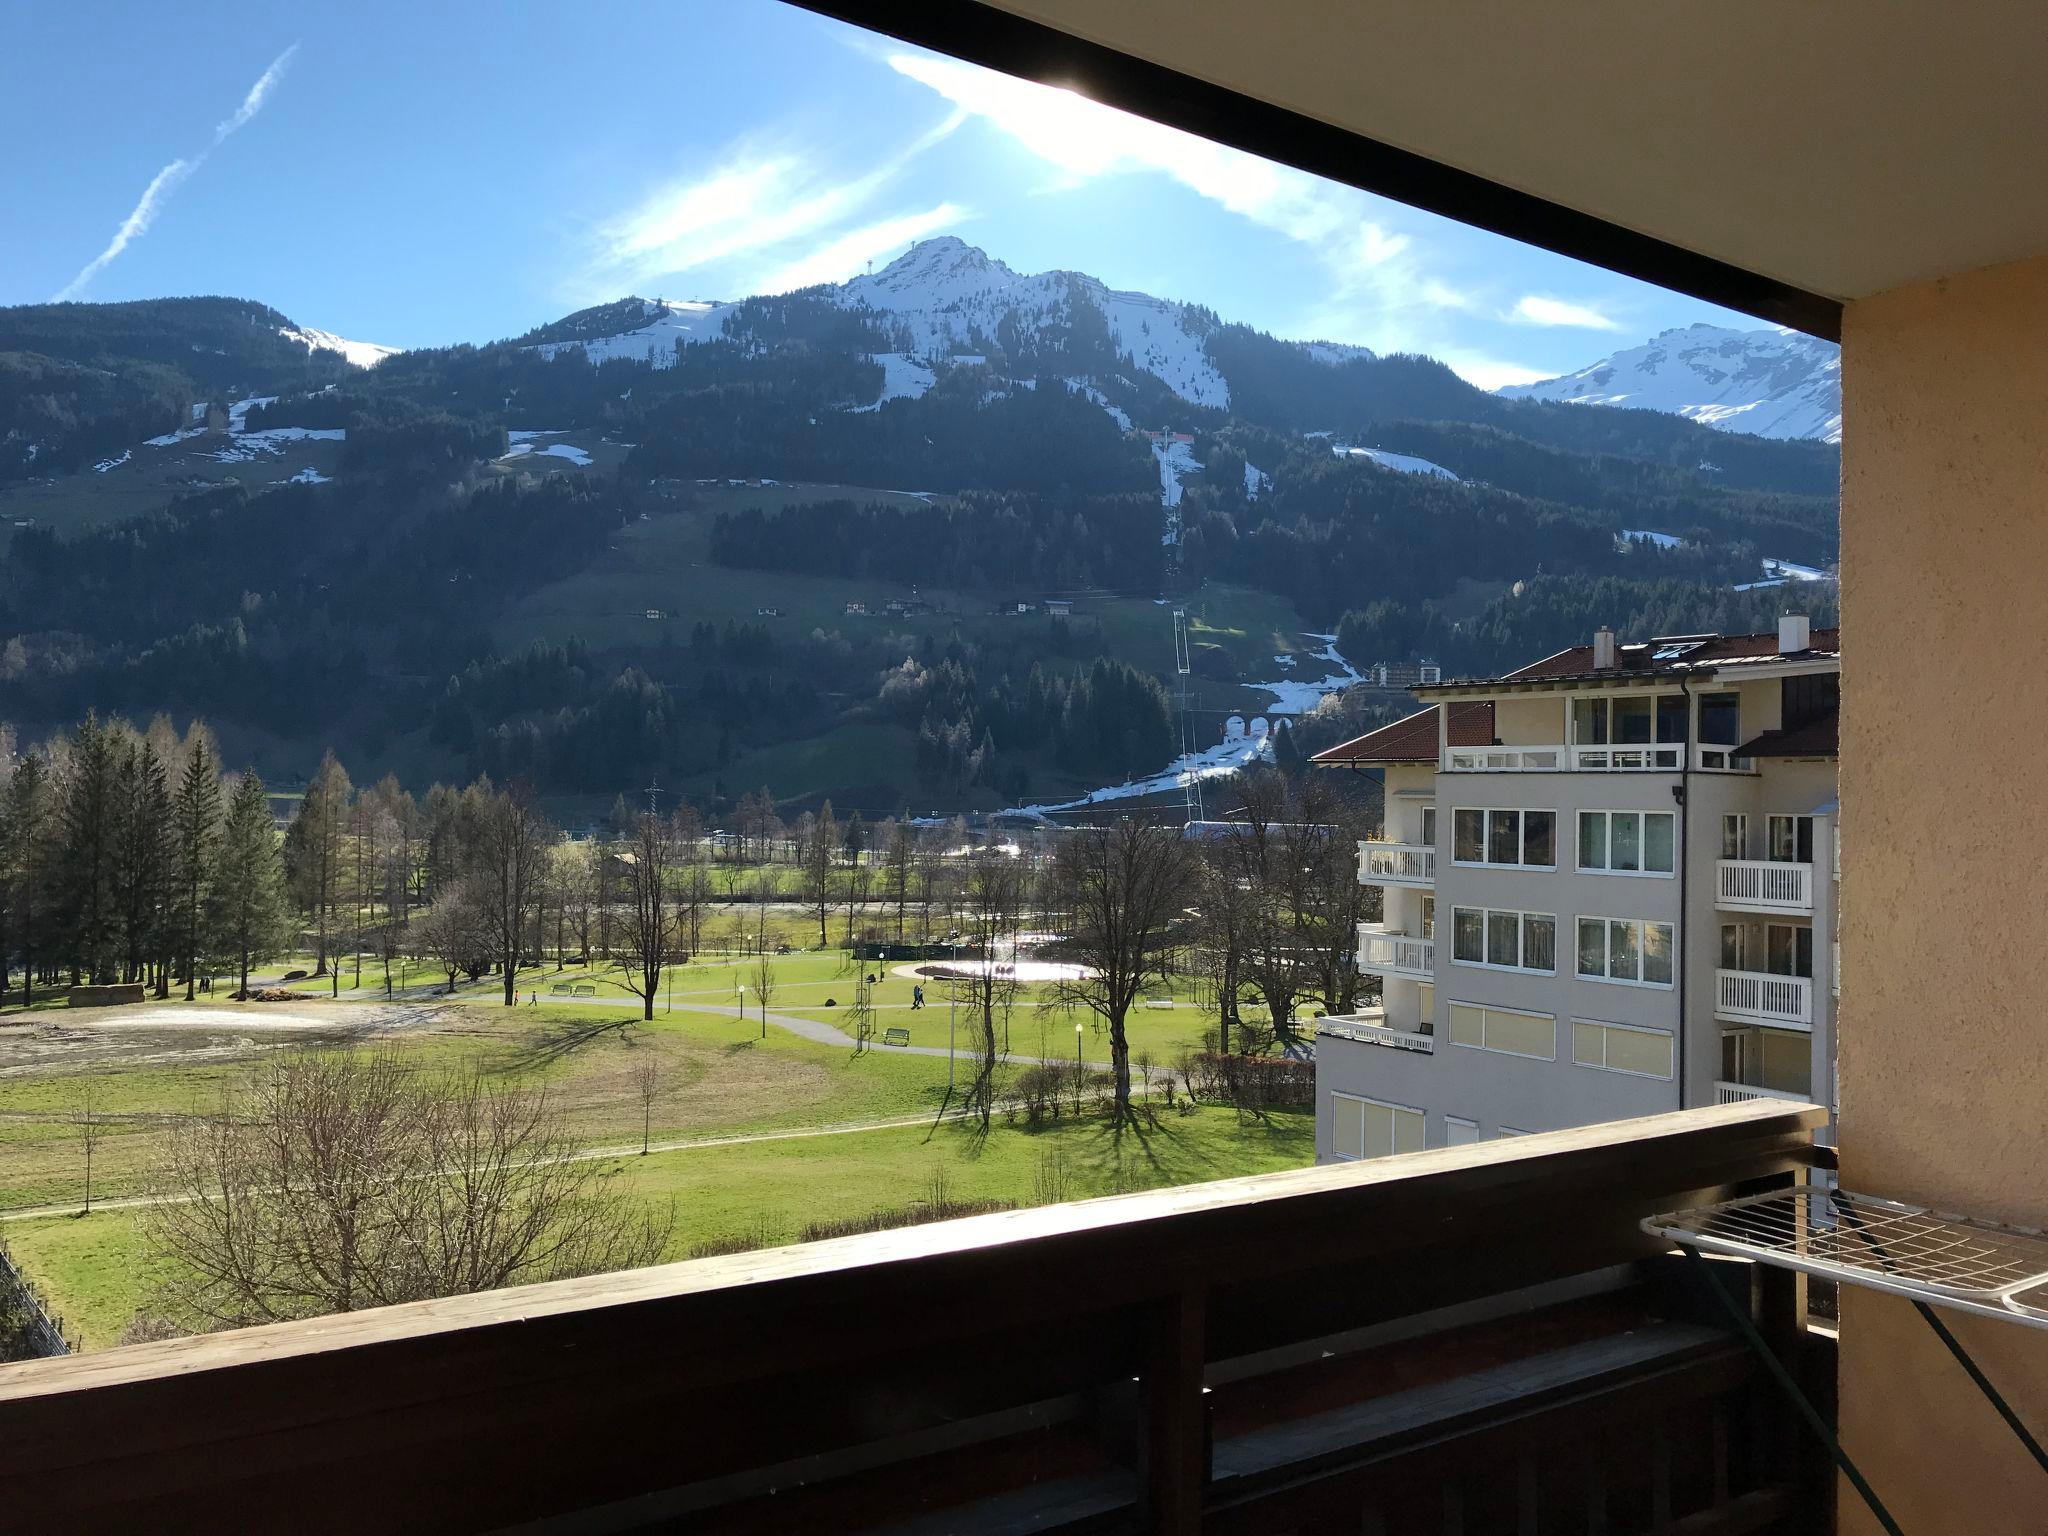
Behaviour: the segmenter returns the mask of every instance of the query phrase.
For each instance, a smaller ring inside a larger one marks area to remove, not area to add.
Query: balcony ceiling
[[[1633,0],[1449,3],[1382,0],[994,0],[1002,9],[1826,298],[1843,300],[2048,251],[2048,200],[2039,192],[2048,138],[2048,27],[2039,0],[1861,0],[1857,4],[1738,0],[1710,4]]]

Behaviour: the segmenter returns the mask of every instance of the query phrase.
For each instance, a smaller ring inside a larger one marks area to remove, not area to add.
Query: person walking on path
[[[913,986],[913,1000],[912,1007],[913,1011],[921,1009],[924,1003],[924,996],[921,983]]]

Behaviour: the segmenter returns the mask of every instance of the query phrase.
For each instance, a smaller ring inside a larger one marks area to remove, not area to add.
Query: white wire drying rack
[[[1962,1311],[2048,1330],[2048,1234],[1832,1188],[1805,1185],[1645,1218],[1642,1228],[1680,1246],[1743,1258]]]

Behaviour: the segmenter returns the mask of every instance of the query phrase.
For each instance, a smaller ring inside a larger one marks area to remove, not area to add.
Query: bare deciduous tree
[[[443,885],[432,905],[417,915],[409,926],[409,942],[415,952],[434,961],[445,972],[448,993],[454,993],[457,975],[467,972],[480,973],[481,966],[488,963],[489,941],[473,885],[465,881]]]
[[[997,1072],[1005,1045],[1009,1015],[1018,994],[1013,961],[1017,920],[1022,904],[1025,880],[1016,860],[993,850],[974,855],[964,885],[964,913],[971,964],[959,986],[974,1058],[973,1073],[964,1091],[965,1106],[986,1131],[993,1110]]]
[[[88,1070],[79,1078],[74,1093],[73,1119],[79,1131],[84,1161],[84,1190],[83,1211],[91,1212],[92,1201],[94,1157],[105,1130],[105,1124],[98,1107],[95,1074]]]
[[[676,922],[671,877],[682,847],[675,821],[644,811],[636,817],[618,854],[626,899],[613,958],[623,986],[643,1002],[643,1019],[652,1019],[664,967],[674,955]]]
[[[652,1108],[666,1090],[666,1080],[660,1059],[650,1047],[645,1049],[636,1057],[631,1069],[631,1081],[643,1111],[643,1137],[642,1156],[647,1155],[650,1149]]]
[[[489,1085],[480,1070],[428,1076],[405,1066],[391,1053],[284,1054],[271,1059],[213,1113],[191,1117],[171,1133],[143,1225],[148,1253],[178,1279],[164,1294],[168,1314],[203,1328],[305,1317],[645,1265],[661,1257],[670,1228],[609,1182],[604,1162],[583,1157],[559,1124],[543,1089]]]
[[[527,785],[519,783],[499,792],[482,780],[464,794],[470,813],[470,867],[481,916],[492,934],[497,961],[503,966],[503,1000],[506,1007],[516,1004],[517,976],[554,835]]]
[[[1126,1016],[1148,986],[1167,979],[1171,958],[1171,931],[1189,903],[1193,862],[1181,831],[1126,817],[1103,827],[1079,829],[1067,835],[1056,850],[1053,869],[1054,898],[1065,924],[1061,956],[1083,968],[1083,974],[1058,980],[1045,993],[1046,1007],[1084,1008],[1101,1018],[1109,1031],[1114,1082],[1113,1123],[1117,1131],[1137,1121],[1131,1107],[1131,1068]]]

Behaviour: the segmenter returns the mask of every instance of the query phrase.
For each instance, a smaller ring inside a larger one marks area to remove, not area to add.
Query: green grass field
[[[1065,1119],[1034,1131],[999,1122],[985,1138],[957,1123],[728,1145],[621,1158],[611,1167],[649,1200],[672,1207],[675,1219],[669,1257],[684,1258],[695,1243],[760,1234],[776,1242],[791,1240],[805,1222],[912,1206],[927,1196],[935,1173],[943,1173],[949,1197],[1032,1203],[1044,1166],[1061,1168],[1071,1199],[1296,1167],[1313,1159],[1313,1119],[1305,1113],[1276,1113],[1262,1119],[1207,1107],[1189,1115],[1161,1114],[1152,1128],[1114,1139],[1096,1118]],[[106,1347],[150,1297],[152,1284],[133,1211],[115,1210],[10,1223],[0,1226],[17,1259],[39,1282],[88,1348]]]

